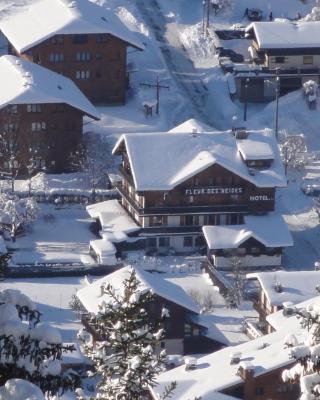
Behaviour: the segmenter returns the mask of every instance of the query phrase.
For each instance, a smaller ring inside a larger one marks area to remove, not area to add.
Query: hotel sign
[[[244,188],[242,187],[220,187],[214,186],[216,187],[195,188],[185,189],[185,195],[193,196],[198,195],[228,195],[234,195],[243,194],[244,192]]]

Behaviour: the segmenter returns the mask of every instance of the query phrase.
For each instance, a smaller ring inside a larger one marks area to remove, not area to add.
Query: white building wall
[[[263,255],[256,257],[250,255],[241,257],[241,267],[251,267],[274,266],[281,266],[281,262],[282,258],[281,255],[277,255],[271,256]],[[213,256],[214,262],[215,267],[219,269],[231,269],[230,261],[230,257],[221,257]]]

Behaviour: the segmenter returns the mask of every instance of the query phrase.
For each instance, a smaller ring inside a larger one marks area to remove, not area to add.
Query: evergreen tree
[[[9,379],[23,379],[33,383],[38,386],[45,393],[53,394],[62,393],[68,389],[74,389],[79,386],[80,382],[78,375],[70,371],[65,373],[61,372],[61,360],[63,352],[75,350],[73,346],[65,346],[62,344],[60,332],[56,329],[43,324],[39,324],[41,314],[35,309],[34,305],[30,299],[17,290],[5,290],[0,293],[0,385],[4,385]]]
[[[136,276],[135,271],[131,270],[129,277],[123,281],[123,292],[116,291],[110,284],[102,289],[106,299],[101,306],[99,314],[95,316],[91,316],[88,322],[95,332],[98,338],[96,343],[86,341],[84,345],[88,357],[93,361],[95,373],[101,376],[101,380],[97,386],[97,395],[89,399],[118,400],[140,400],[145,399],[147,388],[155,386],[157,375],[164,370],[166,355],[164,351],[160,351],[160,341],[163,336],[164,332],[161,326],[161,315],[158,322],[151,323],[147,311],[148,307],[153,299],[152,292],[143,288]],[[168,398],[175,387],[174,381],[166,390],[162,398]],[[162,319],[167,317],[162,313]],[[86,397],[80,396],[80,400]]]

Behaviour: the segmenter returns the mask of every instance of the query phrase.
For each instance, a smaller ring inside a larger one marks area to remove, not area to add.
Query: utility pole
[[[277,74],[276,81],[276,107],[275,124],[275,135],[277,141],[278,139],[278,128],[279,110],[279,95],[280,83],[280,79],[278,75]]]
[[[160,90],[163,89],[169,89],[170,87],[165,85],[161,85],[159,81],[159,76],[157,76],[156,83],[157,84],[145,83],[140,83],[140,86],[145,86],[151,88],[156,88],[156,114],[159,114],[160,98]]]
[[[246,121],[247,119],[247,114],[248,98],[248,92],[249,78],[246,78],[245,83],[245,96],[244,111],[244,115],[243,120]]]

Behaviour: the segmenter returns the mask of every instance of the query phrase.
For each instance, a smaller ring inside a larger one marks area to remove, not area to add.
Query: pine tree
[[[75,350],[73,345],[62,345],[60,332],[56,329],[43,324],[38,324],[40,320],[41,315],[39,311],[35,309],[34,305],[30,299],[17,290],[6,290],[0,293],[0,385],[4,385],[8,380],[16,378],[26,380],[35,384],[45,393],[53,394],[60,393],[68,389],[74,389],[79,386],[80,382],[78,375],[70,371],[63,374],[61,370],[61,360],[63,352]]]
[[[149,290],[143,289],[133,269],[128,278],[124,280],[122,294],[115,290],[110,284],[103,289],[109,301],[103,303],[99,315],[91,316],[88,322],[95,332],[99,339],[95,344],[91,341],[85,343],[86,353],[93,362],[95,373],[101,376],[101,380],[97,386],[97,393],[95,399],[112,400],[140,400],[145,399],[146,389],[155,386],[157,375],[164,370],[166,355],[164,351],[160,351],[160,341],[164,333],[160,322],[150,323],[147,311],[149,304],[153,299],[153,295]],[[166,390],[162,398],[168,398],[175,387],[174,381]],[[86,398],[81,396],[80,400]]]

